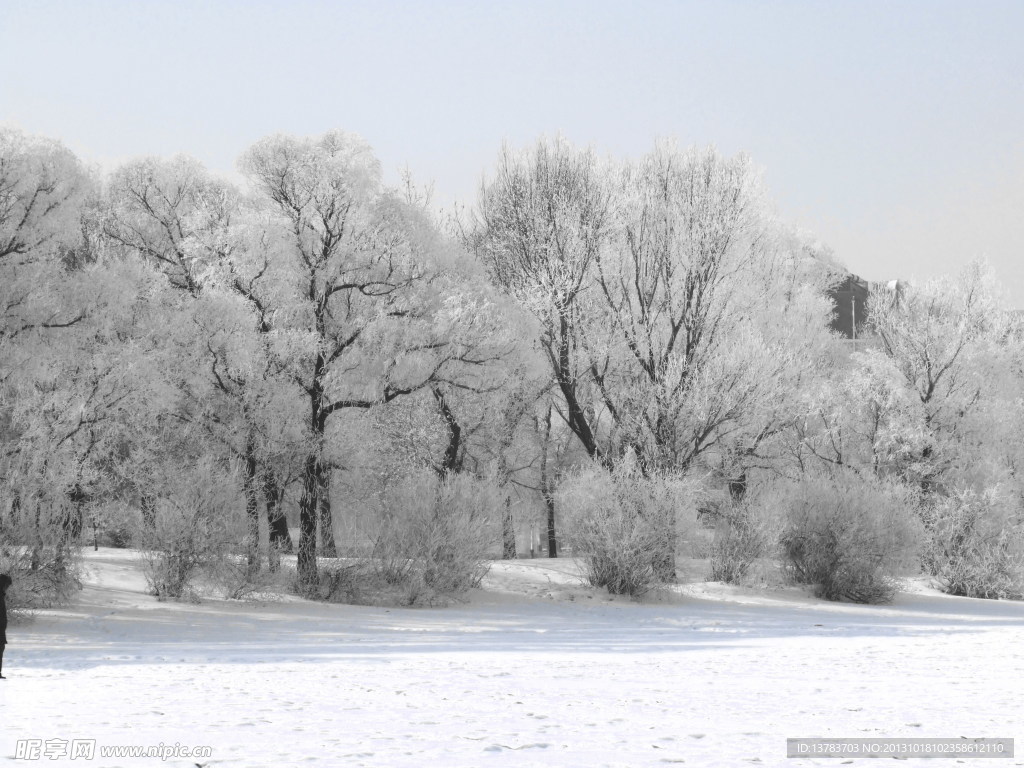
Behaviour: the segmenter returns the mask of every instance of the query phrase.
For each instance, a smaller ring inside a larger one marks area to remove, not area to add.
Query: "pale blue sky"
[[[233,172],[234,160],[253,140],[277,131],[311,135],[336,127],[363,134],[393,177],[407,163],[418,181],[433,181],[440,201],[472,198],[482,173],[493,164],[503,139],[519,146],[556,132],[605,152],[637,156],[650,148],[656,136],[676,136],[683,144],[714,144],[727,153],[745,150],[763,167],[782,215],[815,231],[852,270],[867,278],[924,277],[957,270],[969,259],[984,255],[995,265],[1013,304],[1024,308],[1024,2],[922,2],[574,2],[328,2],[287,0],[155,2],[0,0],[0,121],[63,140],[85,159],[109,166],[134,155],[188,152],[218,171]]]

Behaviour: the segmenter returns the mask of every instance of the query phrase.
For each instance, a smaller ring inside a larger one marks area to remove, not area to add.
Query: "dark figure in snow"
[[[8,589],[12,584],[12,578],[7,574],[0,574],[0,679],[5,679],[2,673],[3,656],[6,644],[6,630],[8,621],[6,603],[6,593]]]

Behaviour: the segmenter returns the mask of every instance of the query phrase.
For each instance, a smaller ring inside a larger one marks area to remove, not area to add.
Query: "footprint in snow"
[[[552,746],[548,743],[531,743],[515,747],[498,744],[494,744],[485,748],[484,751],[493,752],[499,752],[505,750],[509,750],[514,751],[528,749],[546,749]]]

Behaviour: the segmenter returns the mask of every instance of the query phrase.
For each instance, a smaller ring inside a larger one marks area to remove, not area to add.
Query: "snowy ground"
[[[844,760],[786,760],[786,737],[1015,737],[1018,758],[980,762],[981,766],[1024,765],[1024,604],[948,598],[922,586],[888,607],[820,603],[797,590],[760,590],[696,584],[642,604],[610,599],[577,586],[571,561],[499,562],[468,604],[442,609],[390,609],[316,604],[292,598],[259,604],[209,600],[200,605],[159,603],[146,595],[139,568],[128,551],[88,553],[88,583],[73,608],[43,612],[30,624],[11,627],[0,692],[0,763],[32,764],[15,758],[18,739],[96,740],[95,758],[39,760],[46,765],[375,766],[634,766],[841,765]],[[169,745],[212,746],[210,758],[101,758],[99,747]],[[904,764],[958,764],[956,760],[909,760]]]

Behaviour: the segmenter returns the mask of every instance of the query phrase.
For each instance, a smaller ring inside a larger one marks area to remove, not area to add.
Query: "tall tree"
[[[531,151],[516,153],[505,147],[500,157],[495,177],[481,188],[477,210],[467,233],[467,243],[489,268],[496,284],[528,308],[539,323],[539,340],[547,358],[553,379],[561,394],[561,416],[592,458],[606,460],[606,450],[599,440],[587,390],[587,361],[580,348],[580,337],[590,318],[585,315],[584,292],[592,286],[593,267],[612,232],[612,197],[604,169],[592,152],[578,151],[562,139],[551,141],[541,140]]]
[[[821,286],[805,270],[799,241],[775,222],[757,172],[746,157],[724,158],[713,150],[682,150],[663,142],[637,163],[599,164],[591,153],[574,150],[564,142],[542,142],[531,152],[516,156],[504,150],[495,179],[483,187],[467,239],[500,286],[533,311],[559,394],[559,414],[590,456],[610,468],[622,454],[636,455],[643,472],[686,471],[694,461],[716,452],[751,455],[791,420],[781,396],[815,365],[810,351],[823,343],[828,309]]]
[[[109,360],[92,358],[92,317],[103,302],[106,285],[93,269],[70,268],[64,256],[81,245],[83,208],[93,182],[73,154],[56,141],[27,136],[14,129],[0,128],[0,527],[5,545],[27,546],[33,570],[52,566],[56,584],[63,583],[65,553],[81,529],[80,517],[98,441],[95,424],[111,401]]]
[[[326,529],[328,547],[332,547],[333,532],[321,501],[330,491],[328,435],[338,413],[351,409],[367,409],[437,384],[452,384],[454,369],[486,365],[491,355],[479,349],[472,331],[485,315],[469,296],[445,296],[438,268],[448,247],[422,209],[383,186],[378,162],[365,142],[350,134],[335,132],[314,138],[275,136],[262,140],[244,154],[239,164],[273,217],[278,255],[288,278],[275,312],[287,325],[280,330],[290,343],[291,373],[304,394],[309,448],[304,463],[300,504],[299,579],[306,586],[317,582],[317,518]]]
[[[665,142],[637,163],[600,164],[590,152],[575,150],[563,141],[541,142],[530,152],[518,155],[503,151],[495,179],[483,187],[467,239],[499,284],[533,312],[540,327],[540,338],[561,396],[560,414],[590,456],[610,465],[622,450],[634,450],[644,466],[682,468],[732,435],[749,415],[779,393],[781,380],[802,369],[805,334],[820,342],[827,309],[820,286],[802,270],[798,244],[773,218],[757,171],[746,157],[724,158],[713,150],[680,150]]]
[[[168,160],[147,158],[130,162],[115,171],[108,185],[108,209],[103,234],[129,251],[148,260],[165,275],[173,286],[198,297],[204,272],[230,249],[229,228],[239,208],[238,194],[231,186],[214,178],[193,158],[181,156]]]
[[[594,264],[600,321],[590,325],[584,341],[590,353],[590,373],[622,441],[635,451],[642,464],[663,469],[685,469],[696,459],[731,442],[748,451],[791,419],[779,405],[816,363],[813,350],[825,342],[827,309],[822,283],[807,272],[796,240],[773,219],[758,172],[747,157],[724,158],[712,149],[682,151],[670,143],[660,143],[649,155],[621,170],[622,201],[612,246],[599,252]]]
[[[869,326],[879,340],[881,351],[896,379],[909,394],[918,412],[918,428],[922,435],[917,455],[904,463],[925,490],[933,488],[952,461],[967,418],[978,406],[987,385],[984,360],[1004,331],[1006,317],[1000,310],[993,274],[984,263],[971,263],[957,278],[940,278],[917,285],[901,283],[896,290],[876,292],[868,301]],[[871,362],[870,356],[864,359],[875,368],[885,365],[881,361]]]
[[[276,563],[274,548],[288,543],[272,468],[268,466],[274,443],[270,434],[276,408],[274,391],[282,384],[275,379],[267,337],[273,329],[263,284],[271,282],[266,254],[262,253],[265,222],[242,199],[232,186],[212,176],[195,160],[182,156],[167,160],[148,158],[131,162],[116,171],[109,182],[103,232],[113,248],[129,256],[140,258],[163,276],[180,297],[167,327],[178,335],[167,335],[165,343],[178,348],[181,359],[171,370],[199,372],[175,377],[178,402],[166,404],[175,417],[211,440],[210,449],[238,464],[248,523],[246,550],[250,573],[258,569],[259,496],[265,496],[271,533],[270,552],[271,566]]]
[[[33,329],[67,327],[81,319],[81,303],[63,300],[63,266],[60,259],[61,252],[76,245],[81,238],[81,215],[91,182],[77,158],[59,142],[28,136],[12,128],[0,128],[0,385],[21,365],[12,345],[17,336]]]

